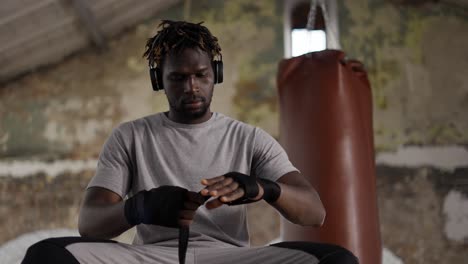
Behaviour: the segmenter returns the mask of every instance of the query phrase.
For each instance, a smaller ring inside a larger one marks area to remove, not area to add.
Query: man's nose
[[[190,75],[189,79],[188,77],[187,86],[186,84],[184,93],[191,93],[198,92],[199,90],[199,84],[195,75]]]

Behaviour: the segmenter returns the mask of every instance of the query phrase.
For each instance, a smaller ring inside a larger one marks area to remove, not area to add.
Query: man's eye
[[[180,81],[184,80],[185,76],[181,74],[172,74],[170,77],[171,80],[176,81]]]
[[[200,72],[202,73],[197,73],[197,75],[196,76],[201,78],[202,77],[206,77],[207,75],[207,73],[205,72]]]

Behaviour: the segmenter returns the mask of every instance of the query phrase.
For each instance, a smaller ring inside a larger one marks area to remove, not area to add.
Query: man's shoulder
[[[137,119],[130,121],[131,122],[133,126],[138,127],[144,126],[150,124],[157,124],[161,122],[161,116],[164,115],[164,112],[159,112],[157,113],[156,113],[141,117]]]
[[[219,122],[223,122],[227,124],[230,124],[244,127],[252,129],[256,127],[252,125],[244,122],[242,121],[226,115],[222,113],[217,112],[217,119]]]
[[[250,124],[244,122],[227,116],[222,114],[217,114],[220,115],[227,126],[226,127],[231,130],[235,130],[237,133],[240,132],[245,135],[252,135],[257,139],[255,140],[267,141],[276,140],[271,134],[262,128],[261,127]]]
[[[219,113],[217,118],[219,123],[216,127],[216,130],[224,131],[225,135],[228,135],[232,137],[239,138],[246,138],[246,137],[250,138],[255,136],[258,132],[258,128],[255,126],[225,115]]]
[[[149,115],[146,116],[131,120],[120,123],[115,129],[118,132],[126,134],[131,133],[135,131],[139,131],[146,128],[144,127],[146,127],[154,125],[160,122],[160,115],[164,113],[157,113]]]

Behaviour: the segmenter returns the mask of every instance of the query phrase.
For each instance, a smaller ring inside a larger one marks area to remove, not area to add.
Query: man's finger
[[[205,204],[205,206],[206,208],[211,210],[212,209],[218,208],[219,207],[225,204],[223,203],[218,199],[214,199],[210,201]]]
[[[230,202],[240,198],[244,196],[245,192],[242,188],[239,188],[234,191],[220,197],[219,200],[224,203]]]
[[[216,177],[215,177],[207,179],[203,179],[201,180],[201,184],[206,185],[204,186],[208,186],[220,181],[224,180],[225,178],[225,176],[218,176]]]
[[[220,197],[221,196],[226,195],[237,190],[239,188],[239,184],[237,182],[233,181],[231,181],[231,183],[227,185],[223,186],[223,187],[216,190],[216,196]]]
[[[196,211],[190,210],[181,210],[179,213],[179,219],[188,220],[193,220],[193,219],[195,215]]]
[[[184,206],[183,208],[187,210],[191,210],[194,211],[198,209],[201,205],[202,204],[192,202],[190,201],[186,201],[184,202]]]
[[[188,191],[186,195],[187,201],[190,202],[197,204],[200,206],[205,203],[206,199],[201,193],[194,192]]]
[[[210,195],[215,197],[219,196],[218,191],[226,186],[230,185],[233,181],[233,179],[231,178],[226,178],[224,179],[216,182],[211,185],[209,185],[204,189],[201,191],[202,195]]]

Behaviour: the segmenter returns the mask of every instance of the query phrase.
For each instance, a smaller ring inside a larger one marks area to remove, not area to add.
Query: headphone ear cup
[[[223,81],[223,62],[221,61],[216,60],[214,61],[213,62],[213,66],[214,78],[215,78],[214,82],[215,84],[222,83]]]
[[[164,89],[162,79],[162,73],[160,69],[161,68],[155,67],[157,68],[150,68],[150,76],[153,90],[156,91],[162,90]]]
[[[164,89],[163,84],[162,72],[160,68],[158,67],[155,68],[155,69],[157,85],[158,85],[158,90],[162,90]]]
[[[153,87],[153,91],[156,91],[161,90],[158,81],[158,68],[150,68],[150,72],[151,86]]]

